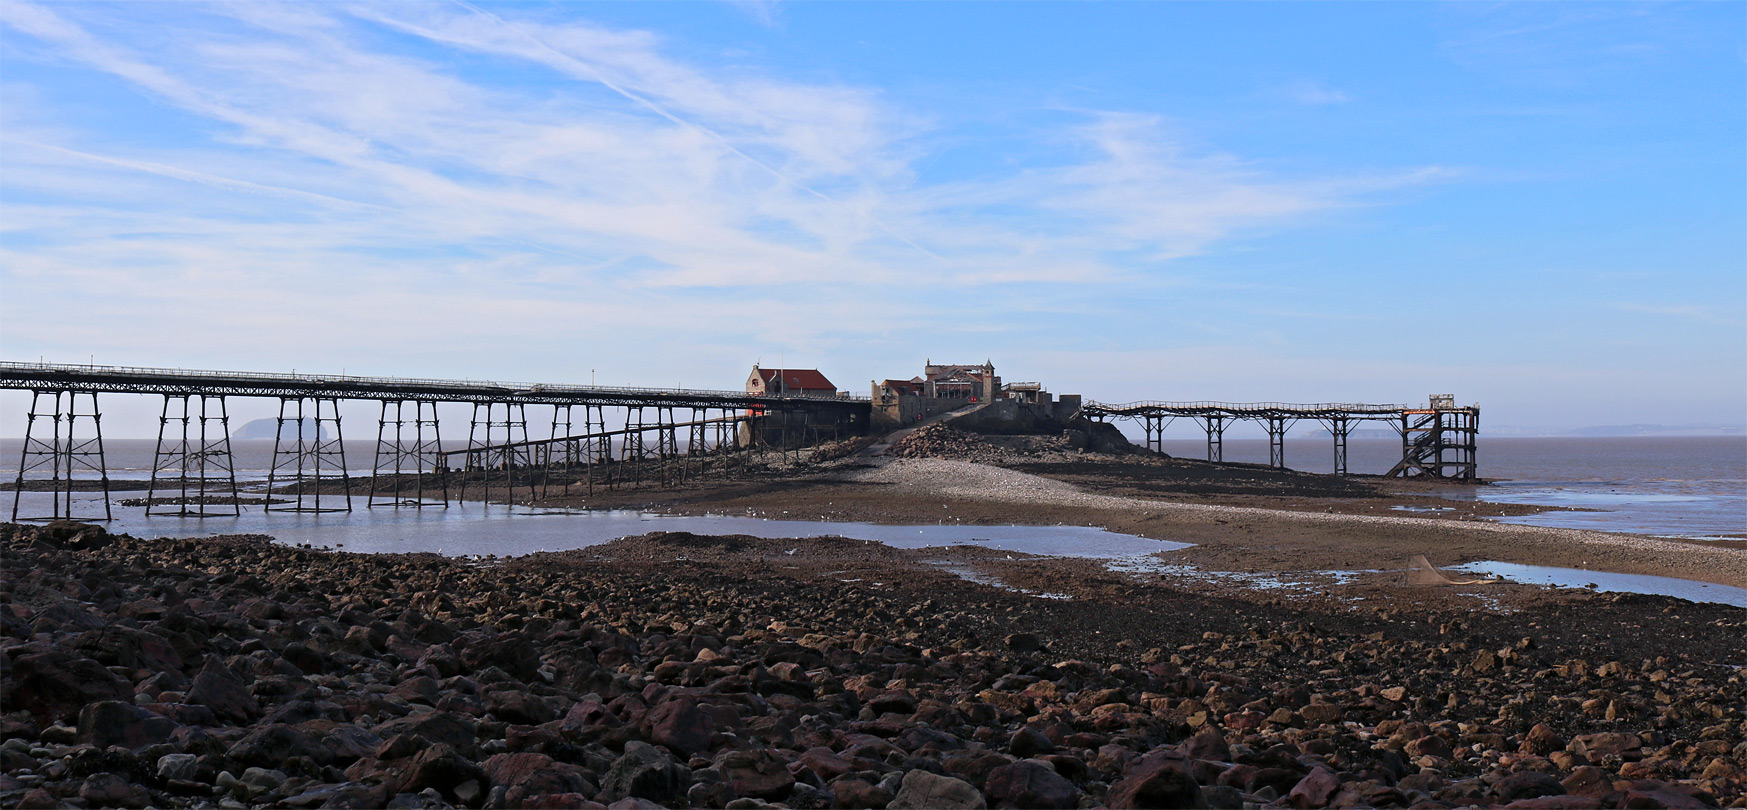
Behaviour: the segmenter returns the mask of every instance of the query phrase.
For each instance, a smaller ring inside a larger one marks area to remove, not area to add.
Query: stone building
[[[925,361],[924,373],[921,378],[924,396],[946,399],[968,399],[973,401],[986,402],[996,399],[1001,390],[1001,379],[995,375],[992,362],[986,360],[982,365],[951,365],[933,364],[931,360]]]

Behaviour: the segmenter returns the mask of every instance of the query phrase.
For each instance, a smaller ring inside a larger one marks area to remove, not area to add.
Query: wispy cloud
[[[1392,188],[1441,179],[1437,169],[1341,177],[1283,177],[1231,155],[1184,147],[1154,115],[1092,110],[1070,113],[1078,122],[1052,133],[1060,158],[974,179],[931,181],[920,166],[937,146],[927,117],[890,103],[877,88],[781,79],[750,65],[719,66],[680,57],[658,34],[459,3],[357,6],[248,4],[179,7],[176,38],[140,37],[107,6],[5,3],[0,20],[43,50],[13,58],[73,63],[121,81],[137,95],[198,122],[180,139],[133,138],[71,126],[9,133],[0,259],[11,288],[35,297],[158,301],[157,313],[193,310],[218,295],[238,328],[267,342],[291,329],[285,307],[332,307],[335,294],[393,301],[392,323],[471,324],[466,312],[508,313],[514,329],[606,334],[658,300],[677,335],[730,334],[747,341],[833,340],[833,335],[935,324],[958,310],[951,291],[987,283],[1097,285],[1144,274],[1161,284],[1180,283],[1163,266],[1249,232],[1303,222]],[[363,317],[339,321],[330,334],[335,346],[367,339],[382,323]],[[53,331],[53,312],[25,312],[22,295],[8,295],[9,321]],[[31,120],[54,120],[57,98],[19,93]],[[117,304],[114,316],[156,330],[169,320]],[[946,328],[980,329],[991,321],[958,320]],[[505,81],[533,71],[539,82]]]

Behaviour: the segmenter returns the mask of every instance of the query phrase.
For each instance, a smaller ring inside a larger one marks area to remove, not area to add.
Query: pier
[[[14,492],[12,519],[112,519],[98,394],[162,397],[156,451],[147,493],[147,515],[182,517],[238,515],[242,507],[232,460],[228,400],[239,397],[278,400],[275,435],[264,510],[315,513],[352,511],[354,477],[344,454],[341,401],[378,402],[379,413],[366,507],[446,507],[477,484],[481,500],[531,501],[544,493],[554,473],[567,473],[588,491],[653,482],[680,484],[702,473],[710,460],[720,474],[747,469],[747,454],[790,450],[869,432],[873,408],[868,398],[582,385],[0,362],[0,389],[29,390],[32,396]],[[1394,405],[1189,402],[1084,403],[1074,416],[1100,421],[1134,420],[1141,425],[1147,449],[1162,453],[1164,429],[1180,418],[1195,422],[1206,437],[1206,460],[1222,463],[1224,434],[1235,422],[1252,421],[1264,427],[1270,439],[1270,466],[1285,469],[1284,437],[1299,421],[1316,421],[1331,434],[1335,474],[1347,476],[1347,440],[1357,424],[1383,422],[1401,435],[1402,456],[1386,476],[1477,481],[1478,406],[1456,406],[1450,395],[1433,395],[1425,406]],[[465,448],[444,447],[437,404],[471,405]],[[19,515],[28,475],[34,488],[51,492],[48,515]],[[103,492],[102,514],[74,515],[73,492],[96,488]],[[551,417],[548,436],[530,435],[529,408]]]
[[[1402,458],[1385,476],[1390,477],[1446,479],[1467,482],[1478,480],[1476,459],[1479,411],[1478,406],[1456,406],[1452,395],[1432,395],[1425,406],[1336,403],[1311,404],[1196,402],[1138,402],[1119,405],[1087,402],[1080,414],[1098,421],[1133,420],[1142,424],[1147,449],[1162,453],[1164,429],[1179,418],[1198,423],[1206,438],[1206,461],[1223,462],[1223,435],[1234,422],[1255,422],[1266,430],[1270,444],[1270,467],[1285,469],[1284,442],[1288,430],[1299,422],[1309,420],[1319,423],[1331,434],[1335,475],[1348,476],[1347,454],[1348,438],[1355,427],[1366,421],[1381,422],[1397,430],[1402,442]]]
[[[268,511],[329,512],[353,510],[352,477],[346,458],[339,402],[363,400],[381,404],[368,506],[447,507],[453,482],[460,498],[471,479],[479,479],[486,501],[497,486],[510,501],[522,490],[531,499],[547,471],[579,471],[588,488],[640,483],[646,471],[668,482],[683,478],[708,455],[724,458],[718,469],[729,470],[732,454],[787,450],[867,432],[870,405],[865,398],[747,394],[743,392],[432,379],[0,362],[0,388],[32,391],[12,510],[12,519],[111,519],[110,484],[104,457],[98,394],[151,395],[164,399],[152,475],[148,488],[148,514],[187,517],[237,515],[241,507],[232,462],[227,400],[238,397],[277,399],[278,412],[268,490],[287,494],[287,503],[266,503]],[[460,403],[472,406],[465,450],[443,448],[436,404]],[[48,515],[19,515],[19,503],[28,472],[39,479],[46,470],[52,498]],[[104,493],[102,515],[73,515],[75,475],[93,476]],[[529,435],[528,408],[550,409],[551,433],[543,438]]]

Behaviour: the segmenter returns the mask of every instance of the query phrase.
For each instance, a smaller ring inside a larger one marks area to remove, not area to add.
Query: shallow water
[[[1083,526],[890,525],[802,520],[776,520],[746,516],[681,516],[652,514],[629,510],[558,510],[472,503],[445,508],[365,507],[356,499],[351,513],[265,513],[257,507],[238,516],[201,518],[145,517],[143,507],[114,507],[115,520],[108,524],[109,531],[143,537],[177,537],[222,534],[266,534],[282,543],[334,547],[356,552],[381,553],[437,552],[448,556],[518,556],[536,552],[569,550],[601,544],[622,537],[660,531],[681,531],[699,534],[742,534],[766,538],[837,536],[881,542],[901,549],[965,544],[1029,554],[1098,558],[1123,557],[1184,548],[1191,544],[1156,540]],[[21,515],[48,511],[49,494],[26,492]],[[77,493],[79,515],[102,514],[100,505],[92,508],[94,493]],[[144,493],[120,493],[118,499]]]
[[[1662,595],[1694,601],[1747,607],[1747,589],[1662,576],[1624,574],[1554,567],[1526,565],[1492,561],[1482,561],[1452,567],[1459,570],[1506,578],[1514,582],[1572,588],[1592,588],[1596,591]]]
[[[1241,586],[1288,589],[1317,587],[1322,583],[1285,574],[1265,575],[1202,571],[1151,555],[1188,547],[1192,544],[1157,540],[1081,526],[888,525],[807,520],[779,520],[737,515],[681,516],[625,511],[558,510],[472,503],[440,508],[366,508],[358,498],[351,513],[264,513],[258,506],[235,517],[181,518],[144,516],[144,508],[116,506],[108,530],[146,538],[205,536],[220,534],[264,534],[284,544],[305,544],[368,553],[434,552],[450,556],[511,556],[585,548],[623,537],[659,531],[679,531],[712,535],[740,534],[773,539],[836,536],[879,542],[906,549],[968,545],[1028,554],[1103,559],[1114,571],[1164,573],[1225,579]],[[1474,563],[1462,569],[1502,576],[1521,582],[1574,588],[1596,583],[1598,590],[1654,594],[1747,607],[1747,590],[1680,579],[1495,563]],[[100,493],[74,493],[76,515],[101,516]],[[20,514],[46,513],[50,494],[25,492]],[[1353,572],[1311,572],[1344,582]],[[113,499],[142,496],[144,492],[117,492]]]

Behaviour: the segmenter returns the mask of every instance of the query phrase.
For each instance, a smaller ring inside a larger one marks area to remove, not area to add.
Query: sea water
[[[1747,436],[1617,437],[1482,437],[1477,450],[1478,473],[1491,484],[1442,488],[1437,494],[1450,498],[1488,502],[1588,509],[1494,518],[1511,523],[1694,538],[1747,535]],[[1349,441],[1349,472],[1383,474],[1401,457],[1398,439],[1354,439]],[[1287,467],[1310,472],[1333,472],[1332,438],[1288,438],[1284,452]],[[1266,439],[1226,440],[1223,460],[1258,463],[1269,460]],[[1184,458],[1204,458],[1205,442],[1166,440],[1165,452]]]
[[[1476,486],[1453,486],[1438,492],[1445,497],[1503,503],[1577,508],[1587,511],[1558,511],[1494,519],[1515,523],[1694,538],[1747,535],[1747,436],[1663,437],[1482,437],[1477,453],[1480,475],[1493,483]],[[118,482],[149,480],[157,444],[150,440],[111,439],[105,445],[110,476]],[[1348,470],[1355,473],[1382,474],[1401,456],[1398,439],[1351,439]],[[1284,457],[1289,468],[1312,472],[1333,472],[1332,439],[1326,438],[1287,438]],[[256,440],[232,442],[232,460],[240,483],[265,481],[272,463],[272,441]],[[1269,456],[1266,439],[1227,439],[1224,455],[1226,461],[1265,463]],[[348,467],[358,476],[369,475],[375,449],[373,441],[344,442]],[[0,478],[14,478],[20,460],[21,440],[0,440]],[[1167,439],[1165,451],[1185,459],[1205,456],[1205,442]]]

